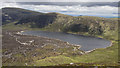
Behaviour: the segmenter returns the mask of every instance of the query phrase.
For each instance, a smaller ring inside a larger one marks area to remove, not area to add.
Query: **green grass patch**
[[[72,59],[77,60],[79,60],[76,62],[81,63],[94,63],[106,65],[112,66],[113,65],[117,65],[118,63],[118,44],[119,43],[115,42],[114,41],[113,46],[106,48],[104,48],[98,49],[93,52],[86,54],[85,54],[81,56],[73,57],[71,56]]]
[[[59,56],[53,57],[49,57],[45,59],[39,60],[33,63],[34,65],[39,66],[51,66],[59,64],[68,64],[73,62],[77,62],[76,61],[68,57],[61,55]]]

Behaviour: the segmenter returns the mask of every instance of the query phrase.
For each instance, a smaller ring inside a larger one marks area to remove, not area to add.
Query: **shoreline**
[[[94,49],[89,51],[85,51],[85,53],[90,53],[96,50],[97,49],[102,49],[100,48],[96,48]],[[105,49],[112,46],[112,42],[111,40],[111,44],[108,46],[103,49]]]
[[[96,49],[102,49],[100,48],[94,48],[94,49],[87,51],[80,50],[84,52],[84,54],[90,53],[96,51]],[[14,34],[23,35],[25,36],[26,34],[21,34],[26,31],[23,30],[22,31],[18,31],[18,32]],[[53,39],[55,38],[51,38],[40,36],[31,35],[26,35],[28,36],[30,36],[41,37],[49,39]],[[109,46],[103,48],[105,49],[112,46],[113,45],[112,41],[108,40],[111,42]],[[73,45],[74,47],[79,45],[75,44],[70,44]],[[58,39],[54,39],[56,40],[63,41],[59,39]],[[71,43],[67,42],[65,43],[69,44]],[[97,38],[100,39],[105,39],[103,38]],[[81,47],[81,45],[78,46]],[[90,37],[89,35],[88,37]],[[65,42],[64,40],[63,42]],[[84,36],[84,35],[83,34],[83,36]],[[93,36],[92,35],[92,37],[93,37]]]
[[[80,48],[81,46],[82,45],[72,44],[70,43],[59,39],[55,39],[55,40],[62,41],[65,43],[72,45],[72,46]],[[30,36],[41,37],[49,39],[53,39],[55,38],[51,38],[40,36],[32,35],[28,35],[27,36]],[[26,31],[22,31],[18,32],[15,34],[22,35],[26,36],[26,35],[26,34],[23,34],[21,33]],[[79,50],[83,52],[85,51]]]

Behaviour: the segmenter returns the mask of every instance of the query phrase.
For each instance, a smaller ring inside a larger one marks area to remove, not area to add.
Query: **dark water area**
[[[39,36],[46,37],[50,38],[57,39],[68,42],[71,44],[81,45],[81,46],[80,50],[87,51],[92,50],[96,48],[103,48],[107,47],[112,43],[110,41],[103,39],[95,37],[92,37],[80,35],[71,34],[59,32],[54,32],[40,31],[26,31],[21,33],[27,35]]]

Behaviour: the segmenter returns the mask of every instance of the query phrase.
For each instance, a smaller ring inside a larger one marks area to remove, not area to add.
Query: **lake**
[[[80,50],[87,51],[92,50],[96,48],[103,48],[107,47],[112,43],[110,41],[103,39],[95,37],[91,37],[87,36],[79,35],[72,34],[59,32],[55,32],[41,31],[24,31],[26,32],[22,32],[22,34],[29,35],[39,36],[46,37],[50,38],[57,39],[68,42],[71,44],[81,45],[81,46]]]

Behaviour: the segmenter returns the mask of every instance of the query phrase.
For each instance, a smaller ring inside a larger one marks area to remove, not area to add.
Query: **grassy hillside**
[[[3,8],[3,24],[9,23],[13,21],[18,21],[13,25],[19,25],[23,26],[26,25],[26,27],[33,28],[42,28],[43,30],[52,31],[68,32],[82,34],[91,35],[95,36],[93,35],[107,36],[105,37],[109,36],[118,36],[116,35],[118,31],[118,23],[117,19],[107,18],[96,17],[88,16],[80,16],[76,17],[62,14],[56,13],[41,13],[33,11],[17,8]],[[114,39],[112,37],[110,38]]]
[[[117,66],[118,64],[118,43],[116,42],[115,41],[112,47],[109,47],[105,49],[104,48],[98,49],[95,51],[91,53],[85,54],[80,56],[78,55],[67,57],[69,56],[60,55],[62,56],[51,57],[41,60],[39,60],[34,63],[35,65],[46,66],[56,65],[67,66],[65,65],[71,66],[79,66],[83,65],[88,66]],[[70,63],[74,63],[71,65],[70,64]]]
[[[32,63],[31,61],[29,65],[33,65],[40,66],[38,65],[46,66],[50,66],[59,65],[63,66],[70,65],[70,63],[74,63],[73,66],[76,65],[105,65],[109,66],[118,65],[118,28],[118,19],[114,18],[106,18],[87,16],[81,16],[75,17],[62,14],[56,13],[45,13],[47,14],[31,11],[27,10],[18,8],[3,8],[3,29],[6,30],[40,30],[49,31],[64,32],[76,34],[80,34],[84,35],[95,36],[105,38],[113,42],[113,45],[110,47],[97,49],[94,51],[90,53],[82,55],[77,54],[75,54],[79,52],[75,52],[69,53],[69,51],[66,51],[67,49],[60,50],[61,51],[63,51],[62,54],[60,54],[56,56],[51,56],[43,59],[35,60],[39,57],[36,58],[35,56]],[[20,62],[12,64],[15,65],[19,63]],[[18,54],[17,56],[19,56]],[[24,63],[23,65],[25,65]],[[59,52],[59,49],[58,51]]]
[[[5,7],[7,8],[2,8],[2,20],[3,24],[2,22],[3,25],[11,22],[21,20],[21,18],[26,18],[27,17],[40,15],[41,13],[39,12],[32,11],[19,8],[11,8],[13,7],[9,8],[11,7]],[[42,13],[42,14],[43,14],[44,13]]]

